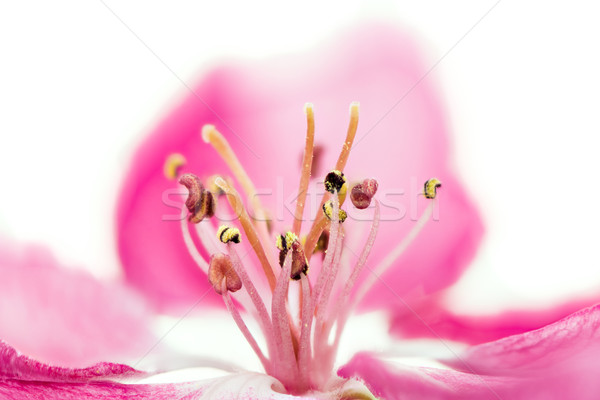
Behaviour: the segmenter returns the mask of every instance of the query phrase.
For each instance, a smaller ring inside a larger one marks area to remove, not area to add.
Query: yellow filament
[[[211,144],[217,152],[226,163],[250,199],[258,221],[265,221],[265,215],[256,192],[256,188],[231,147],[227,141],[219,131],[212,125],[205,125],[202,129],[202,137],[205,142]]]
[[[305,107],[305,111],[307,119],[307,128],[306,141],[302,167],[302,170],[299,187],[299,193],[294,216],[294,220],[292,230],[296,235],[300,234],[305,203],[307,194],[307,190],[311,174],[312,163],[313,159],[314,139],[315,126],[313,105],[310,103],[306,103]]]
[[[215,184],[221,188],[225,193],[230,204],[235,213],[238,217],[244,231],[252,247],[260,262],[272,292],[274,291],[276,283],[276,279],[273,271],[271,265],[268,260],[257,233],[254,227],[238,193],[226,182],[218,176],[215,180]]]
[[[356,135],[359,117],[359,102],[353,102],[350,106],[350,120],[345,141],[337,161],[335,169],[343,172],[345,167]],[[329,193],[325,193],[310,231],[307,236],[305,252],[308,260],[310,260],[317,242],[323,230],[329,222],[322,210],[323,205],[330,197]],[[340,198],[340,207],[341,207],[345,196],[344,198]]]

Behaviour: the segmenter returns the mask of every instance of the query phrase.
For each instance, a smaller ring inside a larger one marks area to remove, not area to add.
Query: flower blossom
[[[226,309],[263,366],[264,371],[239,371],[214,379],[197,379],[182,383],[146,383],[149,374],[123,364],[100,362],[90,367],[78,368],[106,354],[130,353],[148,342],[147,331],[124,324],[144,325],[147,317],[138,297],[123,287],[119,293],[94,283],[92,279],[51,269],[45,279],[16,276],[11,281],[22,283],[30,295],[52,276],[77,288],[55,302],[59,289],[50,287],[48,296],[32,297],[30,308],[45,307],[58,313],[62,323],[74,323],[86,309],[99,319],[89,322],[104,347],[101,353],[81,342],[82,354],[69,357],[62,351],[82,338],[75,332],[60,332],[65,341],[44,349],[37,334],[27,340],[9,329],[0,334],[16,347],[42,361],[22,355],[6,342],[0,342],[0,396],[16,399],[35,398],[230,398],[255,399],[314,398],[475,398],[597,398],[599,390],[593,367],[599,346],[600,308],[590,307],[538,329],[467,348],[437,360],[436,367],[413,366],[392,360],[394,354],[360,352],[340,367],[335,356],[348,319],[357,308],[385,310],[393,314],[397,330],[423,336],[441,336],[420,317],[421,309],[439,307],[436,294],[456,281],[472,257],[482,233],[481,221],[450,166],[446,123],[432,84],[422,79],[425,70],[412,44],[392,29],[373,28],[326,47],[316,54],[256,65],[216,69],[141,145],[127,174],[118,207],[119,249],[127,280],[158,310]],[[1,253],[6,265],[26,267],[32,264],[7,250]],[[103,313],[79,299],[85,294],[102,299]],[[183,197],[175,190],[177,181],[185,188]],[[399,313],[398,303],[413,312]],[[304,116],[298,111],[308,98]],[[426,335],[414,327],[425,324]],[[350,103],[349,124],[344,109]],[[255,318],[257,330],[247,323]],[[7,318],[18,318],[18,313],[9,313]]]

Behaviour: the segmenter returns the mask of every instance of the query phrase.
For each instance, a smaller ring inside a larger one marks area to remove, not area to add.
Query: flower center
[[[202,138],[213,147],[227,164],[233,176],[250,200],[254,218],[250,217],[228,174],[210,177],[204,181],[190,173],[180,175],[186,159],[176,154],[167,157],[164,170],[167,177],[178,180],[189,192],[182,214],[181,226],[183,239],[192,257],[205,273],[216,292],[221,295],[226,306],[240,330],[260,360],[266,372],[281,381],[290,394],[300,394],[312,391],[325,391],[334,374],[333,367],[343,328],[350,314],[376,281],[394,262],[417,235],[430,217],[433,206],[432,201],[412,230],[357,288],[358,279],[366,263],[378,232],[380,211],[379,202],[374,198],[379,184],[375,179],[366,179],[350,188],[351,205],[360,210],[373,206],[374,214],[370,231],[355,265],[344,274],[339,274],[345,234],[343,223],[348,218],[343,208],[347,192],[347,179],[343,172],[349,157],[358,126],[359,106],[355,101],[350,107],[350,121],[346,137],[336,164],[323,180],[326,191],[314,220],[305,237],[301,239],[303,216],[313,163],[315,124],[312,104],[306,103],[307,133],[293,224],[290,231],[274,235],[253,183],[225,138],[210,124],[202,128]],[[222,223],[215,214],[215,208],[223,194],[234,212],[241,229]],[[241,260],[236,248],[246,240],[259,262],[263,273],[257,275],[250,264]],[[242,317],[239,307],[257,320],[266,342],[266,350],[260,347]],[[441,182],[434,178],[424,183],[424,197],[434,200]],[[317,276],[313,278],[309,273],[313,253],[325,251]],[[211,256],[207,262],[195,244],[193,234]],[[292,301],[295,292],[299,298]]]

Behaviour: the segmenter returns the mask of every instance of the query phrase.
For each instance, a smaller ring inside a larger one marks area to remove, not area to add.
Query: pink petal
[[[263,374],[249,373],[232,374],[224,377],[210,380],[201,380],[200,376],[198,382],[191,382],[171,384],[159,384],[135,383],[140,379],[148,375],[125,365],[102,362],[90,367],[77,369],[52,366],[19,354],[13,348],[0,340],[0,398],[13,400],[30,399],[96,399],[100,398],[123,399],[196,399],[201,397],[208,400],[213,399],[236,398],[247,400],[260,399],[284,400],[290,397],[281,393],[282,385],[272,377]],[[310,400],[306,397],[296,397],[300,400]]]
[[[362,378],[375,394],[388,399],[402,398],[409,396],[433,399],[597,399],[600,395],[600,384],[597,377],[597,361],[600,354],[600,306],[595,306],[580,311],[558,322],[541,329],[470,348],[449,364],[459,370],[409,367],[382,361],[368,354],[359,354],[338,372],[343,376]]]
[[[51,366],[17,353],[15,349],[0,340],[0,398],[17,400],[24,399],[92,399],[103,398],[126,399],[170,399],[190,393],[189,385],[146,385],[126,384],[114,382],[115,379],[123,380],[143,377],[146,374],[125,365],[102,362],[87,368],[80,368],[76,369]]]
[[[395,311],[391,324],[391,333],[400,337],[409,338],[439,337],[471,344],[478,344],[529,331],[540,328],[557,321],[574,312],[598,301],[597,297],[593,298],[573,300],[543,309],[529,310],[510,310],[494,315],[485,315],[479,316],[455,314],[447,309],[445,303],[435,296],[432,296],[419,304],[411,305],[412,311],[403,306],[398,307]]]
[[[135,294],[118,284],[102,284],[83,271],[62,268],[48,252],[41,248],[33,246],[22,246],[0,242],[0,338],[9,342],[20,350],[38,359],[62,365],[80,366],[109,358],[114,360],[139,359],[154,343],[148,329],[148,313],[143,301]]]
[[[423,211],[425,203],[421,197],[418,209],[410,206],[427,179],[435,176],[445,183],[440,196],[440,221],[429,225],[411,248],[384,278],[401,296],[419,286],[429,293],[453,283],[472,257],[482,233],[481,220],[452,172],[448,155],[448,129],[439,95],[429,79],[422,79],[431,64],[422,62],[413,42],[408,36],[389,27],[369,26],[345,36],[310,53],[281,57],[259,62],[249,61],[214,70],[170,115],[159,124],[137,152],[125,180],[118,207],[119,251],[129,280],[163,306],[176,303],[190,305],[206,294],[203,305],[218,300],[187,252],[181,239],[178,221],[162,221],[164,215],[178,215],[179,209],[163,204],[163,194],[175,185],[163,177],[162,168],[167,155],[173,152],[183,153],[189,162],[185,170],[204,176],[219,172],[229,172],[210,147],[202,142],[198,131],[203,124],[212,123],[227,137],[259,189],[272,189],[274,194],[261,196],[282,229],[290,225],[293,202],[283,203],[295,194],[299,178],[299,159],[304,146],[305,122],[302,107],[307,100],[315,104],[317,142],[326,148],[321,165],[332,168],[343,141],[348,121],[348,105],[355,100],[361,101],[361,118],[357,140],[345,172],[352,181],[374,176],[379,182],[378,198],[382,199],[382,224],[372,258],[373,266],[415,223],[408,218]],[[386,306],[393,297],[387,290],[374,290],[367,300],[373,305]],[[306,217],[312,218],[317,210],[307,206]]]

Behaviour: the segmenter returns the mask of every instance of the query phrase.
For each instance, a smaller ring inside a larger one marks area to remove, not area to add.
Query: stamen
[[[220,253],[218,253],[211,256],[208,273],[208,278],[214,289],[219,294],[223,294],[223,288],[225,287],[227,291],[235,292],[242,287],[242,283],[233,266],[230,256]]]
[[[301,291],[302,297],[301,308],[301,329],[298,354],[298,364],[300,377],[301,381],[308,381],[308,369],[311,356],[310,333],[312,322],[311,295],[310,292],[310,283],[308,277],[305,275],[301,277]]]
[[[359,102],[352,102],[350,106],[350,123],[348,128],[347,135],[336,165],[336,170],[343,171],[346,165],[355,136],[356,135],[359,117]]]
[[[335,306],[333,316],[337,316],[337,323],[336,334],[332,348],[337,349],[338,344],[346,321],[348,316],[348,313],[342,310],[347,303],[352,290],[365,265],[375,241],[379,226],[380,220],[380,209],[379,202],[375,199],[375,209],[373,221],[369,235],[367,240],[359,257],[359,259],[346,283],[342,292],[338,298]],[[325,330],[327,338],[336,318],[334,318],[329,321],[327,328]]]
[[[179,182],[187,188],[189,192],[185,205],[190,213],[189,220],[193,223],[198,223],[206,217],[211,217],[214,215],[215,207],[215,202],[211,192],[205,190],[200,179],[195,174],[185,174],[180,177]]]
[[[343,171],[346,165],[353,142],[356,135],[359,117],[359,102],[353,102],[350,106],[350,121],[345,141],[336,164],[335,170]],[[315,220],[307,237],[306,244],[307,259],[310,261],[316,243],[321,233],[327,224],[327,220],[325,216],[318,211]],[[321,208],[329,198],[329,193],[326,193],[323,198],[321,204]]]
[[[231,242],[240,244],[241,240],[240,233],[239,229],[225,225],[221,225],[217,232],[217,236],[222,243],[227,243]]]
[[[223,300],[228,310],[231,314],[235,322],[242,333],[261,362],[264,368],[267,372],[271,369],[269,360],[267,360],[262,351],[258,345],[252,334],[247,327],[242,318],[237,308],[233,302],[228,292],[227,284],[224,280],[221,284],[220,290],[222,294]]]
[[[182,155],[178,153],[174,153],[169,155],[165,161],[163,169],[164,174],[169,180],[174,180],[178,177],[181,170],[183,166],[187,163],[186,158]]]
[[[298,240],[298,239],[297,235],[293,232],[289,231],[284,235],[279,235],[276,239],[276,246],[280,251],[288,250],[291,248],[293,243]]]
[[[353,204],[356,208],[361,209],[365,209],[369,207],[372,198],[376,192],[378,187],[377,181],[373,179],[365,179],[361,184],[357,184],[352,188],[350,197]]]
[[[323,270],[328,272],[325,283],[324,288],[321,293],[317,307],[317,320],[319,324],[318,328],[323,324],[326,310],[333,285],[336,278],[339,266],[339,262],[342,251],[343,241],[343,234],[339,228],[337,239],[337,244],[334,249],[331,249],[334,253],[333,261],[328,265],[323,264]]]
[[[257,215],[257,219],[261,221],[265,221],[264,216],[263,209],[253,183],[229,144],[220,132],[212,125],[205,125],[202,129],[201,135],[205,142],[211,144],[228,166],[246,193],[246,194],[251,200],[254,211]]]
[[[301,273],[307,274],[308,270],[308,262],[307,262],[303,247],[295,233],[289,231],[284,235],[279,235],[276,240],[276,247],[280,250],[279,257],[279,262],[282,267],[289,251],[291,252],[292,258],[292,265],[290,278],[293,280],[299,280],[301,276]]]
[[[337,213],[334,212],[334,217],[331,223],[329,244],[327,253],[324,261],[311,297],[311,317],[313,314],[317,303],[320,297],[323,287],[326,283],[330,273],[329,268],[333,260],[340,236],[339,228],[340,226],[338,218],[336,217]],[[333,207],[334,211],[338,211],[338,203],[335,196],[334,198]]]
[[[359,303],[374,284],[378,278],[382,276],[387,270],[402,254],[406,249],[418,235],[427,223],[432,213],[435,204],[432,200],[410,232],[403,239],[384,259],[378,266],[375,271],[371,271],[368,280],[361,286],[359,291],[355,297],[353,302],[349,310],[353,309]]]
[[[296,235],[300,234],[304,209],[307,194],[307,190],[311,175],[313,161],[314,135],[315,130],[313,105],[310,103],[306,103],[305,107],[305,111],[307,118],[307,128],[306,141],[303,160],[302,163],[302,171],[299,185],[298,198],[296,204],[296,209],[294,215],[294,220],[292,230]]]
[[[326,175],[324,183],[326,191],[332,194],[338,192],[341,196],[346,190],[346,179],[342,171],[337,170],[333,170]]]
[[[287,255],[280,275],[277,281],[276,287],[273,293],[272,306],[271,312],[275,338],[276,342],[276,348],[280,349],[280,358],[283,369],[282,373],[285,380],[289,382],[296,373],[296,360],[293,347],[290,328],[286,306],[287,292],[288,294],[289,278],[292,267],[292,260],[291,255]]]
[[[435,198],[437,194],[437,189],[442,185],[440,181],[436,178],[432,178],[432,179],[427,180],[424,185],[424,190],[423,194],[424,194],[426,198],[431,199],[435,199]]]
[[[237,216],[252,247],[260,262],[272,292],[275,289],[276,281],[274,273],[252,223],[237,192],[226,182],[221,178],[215,178],[215,184],[217,185],[226,193],[229,203]]]
[[[323,212],[326,217],[330,220],[332,220],[333,212],[334,214],[333,207],[333,202],[334,201],[330,200],[323,204]],[[338,218],[341,223],[345,221],[347,217],[347,213],[344,210],[340,209],[338,211]]]
[[[208,274],[209,265],[200,253],[196,247],[190,234],[187,220],[185,217],[187,213],[185,209],[182,208],[182,214],[180,222],[181,230],[184,242],[189,253],[198,266],[204,273]]]
[[[265,335],[271,356],[272,359],[276,353],[276,349],[273,348],[274,340],[272,323],[266,307],[258,291],[242,265],[233,243],[228,243],[228,251],[231,258],[233,268],[240,278],[244,287],[256,309],[258,313],[262,328]]]
[[[298,240],[293,242],[291,249],[292,255],[292,266],[290,274],[290,279],[295,280],[300,280],[302,274],[306,275],[308,272],[309,266],[302,246]]]

